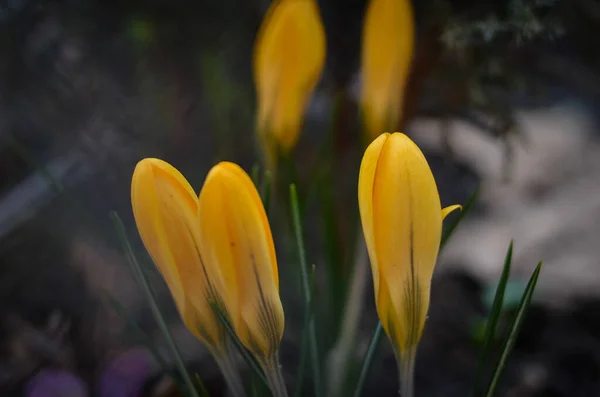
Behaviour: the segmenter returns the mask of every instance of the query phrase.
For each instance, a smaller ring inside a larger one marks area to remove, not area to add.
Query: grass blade
[[[471,396],[475,396],[479,389],[479,384],[485,365],[485,363],[490,353],[495,332],[502,309],[506,287],[510,272],[513,250],[513,243],[511,240],[506,254],[502,273],[496,290],[492,306],[491,311],[486,322],[486,327],[484,335],[484,345],[479,357],[476,373],[472,389]]]
[[[126,234],[125,228],[119,216],[115,211],[111,211],[110,216],[115,228],[125,254],[132,269],[139,283],[143,290],[150,305],[152,312],[165,339],[169,348],[173,354],[176,365],[191,397],[200,397],[195,387],[182,359],[179,351],[165,321],[163,317],[152,289],[144,272],[138,262]]]
[[[542,262],[539,262],[534,271],[529,281],[516,315],[515,319],[499,360],[494,371],[491,382],[490,383],[485,394],[486,397],[490,397],[494,396],[498,383],[500,377],[506,365],[506,363],[514,345],[519,332],[525,318],[526,312],[530,305],[534,290],[536,286],[539,276],[541,270]]]
[[[380,341],[383,329],[381,322],[379,322],[372,337],[370,342],[365,356],[365,360],[360,372],[357,384],[354,392],[353,397],[360,397],[367,376],[376,351]]]
[[[477,200],[480,192],[480,187],[478,186],[474,192],[467,201],[463,207],[458,216],[448,227],[443,234],[441,240],[440,247],[443,248],[457,227],[464,218],[470,211]]]
[[[259,164],[254,164],[251,170],[251,178],[255,186],[259,186],[260,180],[260,168]]]
[[[309,329],[308,325],[310,320],[305,317],[303,326],[301,345],[300,356],[298,367],[296,373],[296,385],[293,397],[300,397],[302,390],[302,385],[304,377],[304,371],[308,354],[308,341]],[[314,303],[313,297],[315,286],[315,266],[313,263],[312,267],[311,278],[311,301],[313,304],[310,311],[305,311],[305,316],[309,313],[314,313]]]
[[[210,397],[208,391],[204,385],[204,384],[197,373],[195,374],[196,384],[197,384],[199,389],[200,389],[200,393],[202,397]]]
[[[251,354],[242,343],[237,336],[231,324],[225,315],[219,307],[213,304],[213,309],[217,315],[217,316],[226,329],[229,335],[246,362],[249,366],[262,381],[267,385],[267,381],[265,376],[263,372],[258,363]]]
[[[305,317],[306,324],[303,325],[308,327],[308,339],[314,386],[314,392],[316,397],[322,396],[322,385],[319,358],[317,342],[314,319],[312,315],[311,289],[310,284],[306,259],[305,247],[304,245],[298,197],[295,184],[290,184],[290,202],[292,214],[292,220],[299,258],[303,297],[305,301],[305,310],[307,313]]]

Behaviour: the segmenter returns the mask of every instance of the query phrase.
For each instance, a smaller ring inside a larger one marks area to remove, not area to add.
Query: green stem
[[[235,397],[245,397],[246,395],[244,388],[243,383],[236,365],[233,353],[229,348],[228,351],[220,353],[212,353],[231,393]]]
[[[302,331],[301,346],[300,355],[298,367],[296,374],[296,383],[295,390],[293,396],[296,397],[300,397],[302,390],[303,383],[304,379],[304,369],[306,364],[307,354],[308,330],[308,323],[306,321]]]
[[[294,229],[299,257],[303,296],[305,301],[305,310],[310,314],[304,318],[308,319],[308,330],[309,350],[313,372],[314,392],[316,397],[320,397],[322,393],[322,388],[318,348],[315,327],[314,317],[310,315],[311,307],[311,291],[308,273],[306,258],[305,248],[303,239],[299,205],[298,198],[295,185],[293,183],[290,187],[290,199]]]
[[[278,352],[276,352],[271,359],[261,364],[263,368],[267,381],[267,383],[272,393],[273,397],[288,397],[288,394],[282,374],[281,370],[281,366],[279,362]]]
[[[414,372],[416,353],[417,348],[416,346],[409,349],[398,357],[399,376],[400,384],[400,397],[414,397]]]
[[[314,314],[312,305],[315,282],[315,267],[314,263],[312,267],[311,278],[310,298],[311,304],[311,309],[305,311],[305,317],[303,321],[302,335],[300,351],[300,357],[298,367],[296,374],[296,385],[294,393],[294,397],[301,397],[305,368],[308,353],[308,338],[311,318],[307,316],[310,316]]]
[[[361,314],[363,310],[365,300],[364,296],[366,283],[369,276],[369,270],[368,255],[366,245],[362,242],[363,236],[362,231],[358,235],[359,246],[355,258],[354,270],[352,276],[343,315],[338,339],[328,358],[328,377],[329,381],[328,396],[339,397],[342,388],[347,379],[347,375],[350,364],[354,362],[354,348],[355,342]]]
[[[213,309],[229,335],[230,340],[237,349],[244,359],[248,365],[263,382],[265,385],[267,382],[260,365],[256,359],[252,355],[242,343],[237,336],[232,326],[228,320],[218,306],[214,305]]]
[[[169,348],[173,354],[176,364],[191,397],[200,397],[190,377],[176,344],[164,319],[145,273],[144,273],[135,256],[132,248],[127,238],[124,226],[119,216],[115,211],[111,211],[110,216],[114,224],[129,262],[134,273],[140,284],[149,304],[156,321],[166,341]]]

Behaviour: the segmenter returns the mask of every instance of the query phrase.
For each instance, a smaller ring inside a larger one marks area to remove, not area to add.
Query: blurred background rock
[[[134,228],[129,199],[129,183],[134,164],[142,157],[161,157],[180,169],[198,190],[211,164],[223,159],[234,160],[249,170],[258,159],[254,138],[254,97],[251,62],[254,36],[269,2],[265,0],[184,1],[6,0],[0,4],[0,395],[22,395],[27,381],[46,367],[75,372],[96,391],[106,367],[128,347],[140,343],[106,299],[110,294],[152,338],[156,327],[121,254],[107,212],[116,209],[122,216],[143,263],[153,269]],[[464,396],[477,358],[477,324],[485,310],[485,295],[495,285],[509,239],[515,239],[514,276],[526,278],[540,258],[545,262],[533,308],[509,366],[502,390],[505,396],[591,396],[600,393],[600,111],[600,57],[597,40],[600,35],[600,3],[596,0],[523,0],[470,1],[429,0],[416,3],[418,42],[409,89],[407,132],[424,148],[438,181],[443,203],[464,202],[480,183],[480,201],[441,256],[433,288],[432,306],[417,366],[417,394],[431,396]],[[327,68],[310,108],[295,156],[302,179],[314,165],[330,130],[330,118],[334,108],[339,112],[333,127],[336,145],[341,148],[340,195],[355,212],[355,186],[360,155],[357,91],[361,25],[365,2],[360,0],[322,0],[320,4],[328,39]],[[201,345],[183,329],[160,277],[152,276],[186,358],[195,365],[215,396],[224,387]],[[382,347],[364,395],[395,395],[395,364],[388,347]],[[300,318],[296,289],[283,296],[288,321],[283,353],[284,367],[294,373]],[[323,259],[323,228],[309,212],[306,228],[310,255],[318,268]],[[363,353],[376,319],[369,290],[356,353]],[[284,282],[288,262],[286,241],[276,235],[284,220],[273,219]]]

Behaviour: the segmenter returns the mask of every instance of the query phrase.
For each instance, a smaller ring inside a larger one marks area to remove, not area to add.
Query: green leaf
[[[271,183],[272,175],[270,171],[266,170],[264,174],[264,178],[262,182],[261,189],[261,196],[266,213],[269,214],[270,203],[271,193]]]
[[[511,240],[506,254],[502,273],[498,284],[490,313],[486,322],[486,327],[483,340],[484,340],[484,346],[480,353],[475,377],[471,394],[472,396],[476,394],[479,388],[479,384],[485,365],[485,363],[490,353],[494,338],[494,336],[502,309],[503,300],[511,266],[513,250],[513,243]]]
[[[166,323],[158,305],[157,300],[146,276],[135,256],[132,248],[126,234],[125,228],[119,216],[115,211],[111,211],[110,216],[115,228],[122,247],[134,274],[146,297],[152,311],[154,317],[167,343],[168,347],[172,353],[177,367],[186,387],[185,394],[194,397],[200,397],[185,366],[175,342]]]
[[[509,280],[506,284],[502,306],[502,311],[505,312],[515,310],[519,305],[526,287],[526,282],[523,280]],[[491,310],[495,296],[495,291],[490,284],[484,291],[482,300],[484,305],[487,310]]]
[[[295,391],[293,395],[295,397],[299,397],[301,396],[303,380],[304,380],[304,370],[306,363],[308,349],[309,323],[311,319],[305,319],[304,320],[301,344],[300,357],[298,367],[296,374],[296,386]],[[312,267],[311,280],[311,299],[312,305],[310,311],[305,311],[305,316],[309,314],[314,314],[314,301],[313,297],[315,286],[315,266],[313,263]]]
[[[234,343],[248,365],[259,378],[267,385],[267,381],[265,376],[259,364],[238,338],[233,327],[229,321],[226,316],[218,305],[213,304],[212,307]]]
[[[260,168],[259,164],[254,164],[251,170],[251,178],[255,186],[259,186],[260,182],[260,177],[259,172],[260,174]]]
[[[365,357],[364,363],[361,369],[360,373],[354,393],[352,397],[360,397],[364,384],[372,363],[373,359],[381,338],[383,328],[381,322],[378,322],[377,326],[369,344]]]
[[[302,287],[302,292],[305,304],[305,314],[304,318],[305,322],[304,327],[308,327],[308,339],[314,386],[314,392],[316,397],[322,396],[322,388],[320,368],[319,357],[317,342],[314,319],[312,314],[311,291],[310,282],[308,272],[300,213],[300,209],[298,197],[295,184],[290,184],[290,203],[292,214],[292,219],[299,259]]]
[[[509,356],[515,343],[520,330],[524,321],[526,312],[530,305],[531,301],[539,276],[541,269],[542,263],[540,260],[529,281],[514,321],[500,357],[495,369],[490,383],[485,394],[486,397],[493,397],[496,391],[500,376],[501,376]]]
[[[200,378],[199,374],[196,373],[195,376],[196,383],[200,391],[201,396],[204,397],[210,397],[208,391]]]

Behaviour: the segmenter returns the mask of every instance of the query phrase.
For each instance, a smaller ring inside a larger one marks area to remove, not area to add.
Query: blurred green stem
[[[288,393],[285,384],[282,374],[281,370],[281,366],[279,360],[279,353],[275,352],[273,356],[265,362],[261,364],[263,368],[267,381],[267,383],[274,397],[288,397]]]
[[[346,379],[347,371],[351,362],[353,362],[350,357],[354,352],[355,339],[360,318],[364,304],[364,298],[366,282],[368,278],[368,265],[369,261],[366,246],[363,239],[362,229],[357,234],[358,250],[350,287],[348,294],[348,300],[344,312],[341,328],[341,332],[337,342],[330,354],[328,362],[329,396],[338,396]]]
[[[400,397],[414,397],[414,370],[417,347],[415,346],[398,355],[398,363],[400,386]]]
[[[311,317],[314,313],[312,307],[310,311],[305,311],[302,333],[300,357],[298,367],[296,374],[296,385],[294,393],[294,397],[300,397],[302,390],[306,362],[307,358],[308,343],[308,339]],[[315,266],[313,263],[311,272],[310,299],[311,303],[314,303],[313,296],[315,284]]]
[[[378,322],[374,333],[369,344],[361,370],[353,396],[354,397],[361,397],[362,390],[372,362],[383,332],[383,328],[381,322]]]
[[[340,332],[340,327],[342,320],[346,282],[348,279],[342,261],[340,238],[338,231],[339,220],[336,211],[336,204],[333,192],[335,182],[333,177],[333,173],[330,169],[324,176],[319,189],[320,200],[322,215],[322,220],[324,223],[324,233],[327,263],[325,268],[327,272],[327,276],[330,307],[330,320],[327,322],[331,332],[331,336],[334,337]]]
[[[290,184],[290,201],[294,231],[299,258],[302,287],[302,291],[305,302],[305,309],[310,314],[304,318],[308,318],[308,331],[309,351],[311,359],[311,363],[313,372],[314,392],[316,397],[320,397],[322,392],[322,388],[318,349],[314,318],[311,314],[312,309],[311,296],[311,292],[306,259],[305,247],[304,245],[298,197],[295,184]]]
[[[237,368],[232,350],[229,347],[226,352],[212,353],[231,393],[235,397],[245,397],[246,395],[241,377]]]
[[[261,366],[258,362],[252,355],[245,347],[241,342],[237,336],[233,328],[225,315],[222,311],[217,305],[213,305],[213,309],[229,335],[230,341],[237,349],[244,359],[248,365],[266,386],[267,381],[263,373]]]

